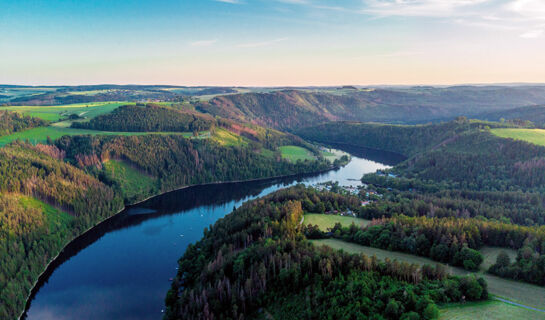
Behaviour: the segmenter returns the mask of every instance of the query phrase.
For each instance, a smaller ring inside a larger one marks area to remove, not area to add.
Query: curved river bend
[[[54,320],[73,319],[160,319],[166,293],[170,286],[169,278],[174,277],[177,271],[177,261],[183,254],[188,244],[196,242],[202,237],[203,229],[229,213],[244,202],[298,183],[311,184],[328,181],[338,181],[342,185],[358,185],[362,175],[394,164],[403,159],[399,155],[360,149],[356,152],[348,149],[353,155],[350,163],[341,169],[315,175],[237,183],[214,184],[192,187],[158,196],[140,204],[128,208],[116,216],[104,222],[69,244],[43,275],[34,289],[25,314],[27,319]]]

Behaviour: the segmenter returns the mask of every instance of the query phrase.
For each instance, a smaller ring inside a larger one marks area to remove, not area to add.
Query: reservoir
[[[229,213],[244,202],[299,183],[310,184],[329,181],[338,181],[342,185],[358,185],[362,174],[386,168],[404,159],[399,155],[372,150],[342,148],[352,154],[351,162],[344,167],[324,173],[285,178],[235,183],[213,184],[190,187],[158,196],[137,205],[129,207],[118,215],[104,222],[70,243],[39,280],[27,305],[26,318],[43,320],[86,319],[161,319],[165,296],[170,286],[170,280],[177,274],[177,262],[189,244],[200,240],[204,229]]]

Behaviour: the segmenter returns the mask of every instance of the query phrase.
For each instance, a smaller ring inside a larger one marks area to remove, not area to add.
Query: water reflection
[[[349,164],[341,169],[320,174],[239,183],[217,184],[191,187],[159,196],[127,209],[118,215],[104,222],[72,242],[50,266],[40,279],[32,294],[25,316],[29,319],[160,319],[165,294],[170,285],[168,279],[175,275],[178,260],[189,244],[201,239],[203,230],[244,202],[301,182],[307,184],[335,180],[344,185],[357,185],[362,174],[388,167],[384,163],[394,164],[397,158],[388,154],[380,156],[375,153],[357,153],[377,159],[382,159],[381,163],[354,156]]]

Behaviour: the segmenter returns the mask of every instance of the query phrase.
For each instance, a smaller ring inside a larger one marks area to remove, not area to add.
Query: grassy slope
[[[304,214],[304,224],[318,225],[320,229],[325,231],[329,228],[333,228],[336,223],[340,223],[344,226],[349,226],[353,223],[359,226],[366,226],[371,222],[368,220],[353,217],[336,215],[316,214]]]
[[[541,129],[530,129],[508,128],[501,128],[496,129],[492,129],[491,132],[495,135],[499,137],[506,138],[511,138],[517,140],[521,140],[529,142],[541,146],[545,146],[545,130]]]
[[[512,305],[499,301],[486,301],[484,302],[474,302],[462,304],[449,305],[441,309],[440,320],[469,320],[478,319],[501,320],[524,319],[545,319],[545,314],[535,311]]]
[[[282,157],[289,160],[293,162],[297,162],[299,160],[303,161],[306,160],[315,160],[315,158],[313,154],[308,150],[302,147],[294,146],[283,146],[278,148],[281,151]]]
[[[220,145],[225,146],[244,146],[248,144],[248,140],[227,130],[222,128],[215,128],[212,138],[213,140],[218,142]]]
[[[490,293],[502,297],[511,301],[517,302],[528,306],[542,309],[545,308],[545,287],[538,286],[506,279],[488,274],[480,273],[479,276],[483,277],[488,283]],[[380,259],[390,258],[391,259],[397,259],[401,261],[406,261],[410,263],[435,265],[437,262],[427,258],[412,255],[398,252],[394,252],[370,247],[363,246],[334,239],[326,239],[324,240],[314,240],[313,243],[321,245],[327,245],[335,249],[341,249],[351,253],[363,253],[370,256],[375,255]],[[469,273],[462,268],[448,267],[449,272],[458,275],[464,275]]]
[[[115,160],[109,160],[103,164],[107,175],[113,180],[119,183],[122,193],[126,199],[132,199],[136,198],[140,195],[143,195],[153,193],[153,190],[157,188],[157,179],[144,174],[130,166],[126,162]]]

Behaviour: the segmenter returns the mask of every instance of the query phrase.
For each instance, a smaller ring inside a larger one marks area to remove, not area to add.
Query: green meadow
[[[366,226],[371,222],[368,220],[347,216],[343,216],[330,214],[304,214],[304,225],[318,225],[321,231],[326,231],[331,228],[333,228],[336,223],[340,223],[344,226],[349,226],[353,223],[358,226]]]
[[[545,130],[541,129],[531,129],[509,128],[498,128],[494,129],[491,129],[491,133],[499,137],[525,141],[542,146],[545,146]]]
[[[154,193],[154,191],[157,187],[157,179],[142,172],[132,167],[124,161],[116,160],[109,160],[103,163],[103,165],[107,176],[118,184],[123,194],[129,200],[133,200],[138,197],[138,195]]]
[[[279,147],[279,149],[283,158],[293,162],[297,162],[299,160],[303,161],[306,160],[314,160],[315,156],[309,150],[302,147],[296,146],[281,146],[283,147]]]
[[[142,135],[152,134],[171,135],[183,135],[186,137],[191,137],[193,133],[171,132],[115,132],[80,129],[67,127],[51,126],[46,127],[40,127],[18,132],[8,135],[0,137],[0,147],[17,140],[25,141],[28,140],[31,144],[46,143],[48,135],[53,140],[54,140],[66,135],[119,135],[123,136]]]
[[[440,310],[440,320],[471,320],[476,319],[499,320],[528,319],[545,319],[545,313],[540,312],[516,306],[500,301],[488,300],[490,301],[477,302],[473,302],[462,304],[456,304],[444,306]]]
[[[90,103],[85,103],[51,106],[12,106],[0,107],[0,110],[6,110],[19,112],[23,114],[54,122],[56,122],[66,117],[71,114],[76,114],[87,119],[95,117],[99,115],[109,113],[122,105],[131,104],[126,102],[88,102]]]
[[[530,284],[502,278],[481,272],[476,275],[482,277],[487,281],[489,292],[493,295],[534,308],[545,309],[545,287]],[[324,239],[322,240],[310,240],[316,245],[326,245],[334,249],[341,249],[349,253],[362,254],[370,256],[376,255],[379,259],[383,260],[387,258],[422,265],[424,264],[435,265],[439,263],[428,258],[413,255],[405,253],[390,251],[360,245],[335,239]],[[450,273],[457,275],[466,275],[470,273],[464,269],[445,265]],[[545,319],[545,313],[543,313],[543,319]],[[458,318],[462,320],[467,318]]]
[[[221,145],[226,146],[244,146],[248,144],[248,143],[247,139],[246,139],[241,136],[222,128],[215,128],[214,132],[212,136],[212,139],[217,142]]]

